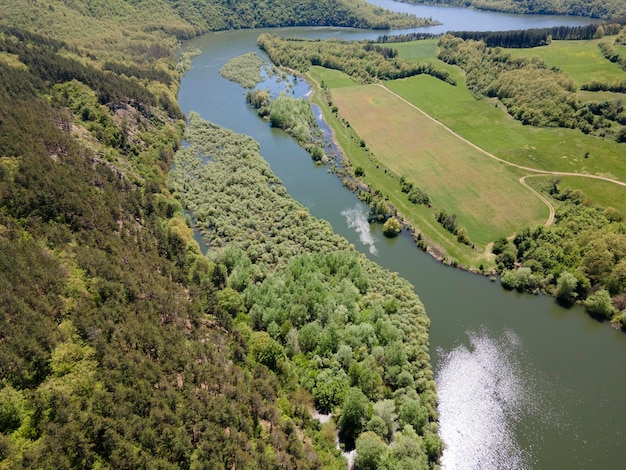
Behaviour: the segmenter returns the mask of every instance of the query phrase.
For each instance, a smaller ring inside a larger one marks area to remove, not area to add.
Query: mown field
[[[490,263],[484,247],[496,238],[510,235],[523,226],[541,224],[548,216],[548,207],[518,183],[519,177],[530,172],[509,167],[490,158],[468,145],[380,86],[359,86],[342,73],[314,67],[309,74],[327,86],[339,113],[337,117],[322,105],[326,118],[333,126],[339,143],[349,155],[353,166],[361,166],[365,171],[364,179],[367,184],[382,191],[409,221],[415,224],[436,247],[462,264]],[[445,64],[437,58],[437,39],[392,45],[403,59],[430,63],[447,70],[457,83],[456,87],[427,75],[385,82],[384,86],[479,147],[509,162],[538,170],[598,175],[626,182],[626,146],[607,139],[586,135],[575,129],[526,127],[511,117],[498,100],[478,99],[466,89],[464,73],[460,68]],[[579,85],[591,80],[616,80],[624,77],[623,71],[602,57],[595,41],[555,41],[550,47],[511,51],[518,55],[541,55],[547,63],[570,73]],[[581,190],[591,202],[626,212],[626,191],[623,186],[582,177],[547,176],[528,180],[533,187],[541,190],[557,177],[562,187]],[[477,246],[473,250],[460,244],[433,219],[438,210],[456,214],[461,227],[467,229],[470,240]],[[430,209],[410,203],[399,190],[399,177],[405,177],[427,192],[435,208]],[[582,101],[615,99],[620,94],[579,92]],[[365,149],[360,146],[361,138],[366,143]]]
[[[625,72],[616,64],[611,62],[604,58],[598,46],[599,41],[609,41],[605,39],[585,41],[553,41],[550,45],[528,49],[506,49],[514,57],[539,56],[550,66],[558,68],[566,72],[575,80],[579,87],[585,83],[596,80],[613,81],[619,81],[625,79]]]
[[[469,265],[478,265],[485,257],[484,253],[479,252],[457,242],[454,236],[437,223],[430,209],[424,206],[410,203],[405,194],[399,191],[399,177],[381,169],[381,164],[369,149],[360,146],[360,138],[351,126],[347,126],[343,120],[333,113],[319,91],[313,97],[313,101],[320,106],[325,120],[333,129],[334,137],[345,153],[354,167],[361,167],[364,171],[364,175],[360,178],[371,188],[375,188],[384,193],[405,218],[415,224],[419,220],[419,229],[429,241],[429,246],[436,252],[457,260],[464,260]],[[356,85],[351,79],[341,72],[320,67],[312,67],[307,75],[319,84],[324,83],[330,88],[344,86],[350,87]]]
[[[543,170],[593,174],[604,176],[626,182],[626,146],[607,139],[586,135],[576,130],[559,128],[540,128],[523,125],[508,115],[502,105],[495,100],[477,99],[465,88],[462,72],[456,66],[446,66],[458,83],[456,87],[441,82],[430,77],[421,76],[385,83],[389,88],[485,150],[513,163]],[[555,41],[549,46],[531,49],[508,49],[514,55],[539,55],[551,66],[559,67],[571,74],[578,84],[597,78],[612,81],[626,78],[626,74],[616,65],[603,58],[597,46],[597,41]],[[408,59],[427,57],[431,53],[431,59],[442,65],[436,57],[436,40],[398,44],[399,56]],[[573,189],[585,189],[589,196],[600,205],[605,184],[582,178],[566,179]],[[578,92],[582,101],[599,101],[621,99],[623,94],[600,92]],[[617,199],[613,199],[613,208],[626,207],[626,191],[616,190]]]
[[[411,106],[383,87],[375,85],[333,89],[332,97],[341,114],[364,140],[376,157],[393,173],[415,183],[429,195],[435,208],[456,214],[461,226],[466,228],[472,241],[479,246],[483,247],[495,238],[509,236],[520,226],[529,221],[540,223],[548,214],[548,208],[518,183],[521,174],[518,170],[492,159],[463,141],[427,116]]]

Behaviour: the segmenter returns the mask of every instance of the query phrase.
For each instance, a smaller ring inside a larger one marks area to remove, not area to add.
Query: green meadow
[[[611,62],[604,58],[598,46],[598,42],[609,39],[600,39],[596,40],[553,41],[550,45],[528,49],[506,49],[514,57],[539,56],[551,67],[556,67],[568,73],[576,82],[580,86],[591,81],[607,81],[611,82],[624,80],[626,73],[616,64]]]
[[[366,184],[383,192],[409,222],[421,231],[436,251],[469,266],[489,265],[488,242],[502,236],[509,236],[522,227],[546,222],[548,206],[519,184],[518,177],[534,173],[500,163],[463,144],[454,134],[508,162],[535,170],[595,175],[626,182],[626,145],[570,129],[525,126],[511,117],[499,100],[472,96],[466,87],[464,73],[459,67],[448,65],[437,59],[437,39],[405,43],[393,44],[402,59],[430,63],[448,71],[457,84],[453,86],[431,76],[424,75],[384,82],[385,87],[453,131],[440,133],[436,125],[401,100],[377,86],[359,86],[341,72],[315,67],[309,72],[311,77],[328,88],[333,106],[338,107],[338,117],[331,112],[331,108],[317,93],[316,98],[342,147],[353,165],[364,169]],[[595,41],[555,41],[548,47],[511,51],[512,55],[540,55],[548,64],[570,73],[579,85],[590,80],[616,80],[625,78],[626,74],[603,57]],[[528,183],[540,190],[556,177],[564,187],[581,190],[590,202],[624,211],[626,204],[626,188],[613,183],[583,177],[547,175],[543,178],[531,178]],[[437,210],[456,214],[460,225],[467,230],[475,249],[460,244],[433,219]],[[399,177],[406,178],[428,193],[435,209],[409,203],[405,194],[399,191]],[[620,94],[579,92],[584,101],[620,98]]]

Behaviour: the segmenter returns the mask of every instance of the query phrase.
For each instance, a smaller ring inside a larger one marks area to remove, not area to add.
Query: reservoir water
[[[192,69],[183,77],[178,99],[184,112],[197,111],[207,120],[253,137],[261,144],[261,153],[292,195],[318,217],[323,218],[371,259],[411,281],[431,318],[431,355],[439,389],[441,434],[447,446],[441,464],[446,469],[621,469],[626,463],[626,407],[623,400],[626,389],[626,335],[588,317],[581,308],[562,309],[550,297],[525,295],[506,291],[482,277],[444,266],[417,249],[407,235],[391,240],[383,237],[379,225],[369,225],[365,219],[366,209],[325,167],[315,166],[308,154],[283,132],[272,128],[246,106],[243,88],[218,76],[219,68],[230,58],[256,50],[256,39],[261,32],[269,31],[282,35],[314,38],[337,37],[349,39],[376,38],[381,32],[328,28],[287,28],[275,30],[249,30],[208,34],[187,44],[202,49],[202,54],[193,60]],[[375,4],[435,19],[445,24],[429,28],[430,32],[465,29],[484,30],[524,29],[545,26],[588,24],[589,20],[577,18],[509,15],[454,8],[416,6],[385,0],[373,0]],[[304,83],[297,83],[292,92],[297,96],[307,91]]]

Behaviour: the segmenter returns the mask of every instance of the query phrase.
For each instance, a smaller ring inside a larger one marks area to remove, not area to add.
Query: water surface
[[[444,266],[418,250],[406,234],[395,239],[384,238],[381,225],[366,224],[367,208],[325,168],[314,165],[309,155],[282,131],[271,128],[244,103],[245,89],[220,77],[217,70],[229,59],[256,50],[256,39],[261,32],[313,38],[339,37],[351,39],[376,38],[382,32],[329,28],[286,28],[275,30],[235,31],[207,35],[190,42],[204,52],[193,60],[192,70],[182,79],[179,99],[183,112],[198,111],[203,118],[257,139],[261,146],[261,152],[293,197],[308,207],[313,215],[323,218],[367,256],[412,282],[431,319],[431,354],[439,389],[441,435],[448,445],[441,462],[446,470],[502,469],[619,469],[626,463],[626,408],[623,404],[626,387],[626,335],[588,317],[579,307],[568,310],[559,307],[551,298],[507,292],[482,277]],[[446,29],[517,29],[589,22],[580,18],[521,16],[457,9],[419,6],[376,0],[376,4],[414,11],[420,16],[430,16],[443,22]],[[299,97],[309,90],[297,81],[292,93]]]

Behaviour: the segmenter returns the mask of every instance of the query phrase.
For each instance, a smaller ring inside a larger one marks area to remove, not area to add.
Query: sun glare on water
[[[438,385],[440,424],[440,434],[446,445],[442,458],[442,468],[446,470],[507,469],[523,470],[532,468],[533,457],[531,451],[520,447],[516,439],[514,428],[521,415],[529,412],[530,385],[522,376],[519,360],[521,348],[519,339],[514,333],[508,332],[499,340],[492,339],[483,332],[471,332],[469,336],[469,347],[461,345],[444,354],[436,379]]]

